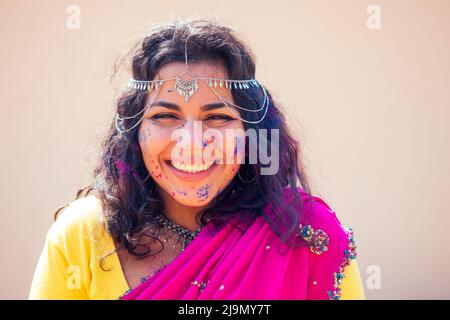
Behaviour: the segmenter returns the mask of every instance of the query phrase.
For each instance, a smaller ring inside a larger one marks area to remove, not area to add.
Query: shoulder
[[[76,299],[115,298],[126,289],[126,284],[123,280],[119,261],[116,255],[111,255],[112,260],[108,259],[107,264],[102,264],[102,258],[114,249],[114,243],[103,223],[103,208],[100,200],[95,196],[91,195],[74,200],[59,210],[59,214],[48,231],[44,248],[41,254],[34,276],[30,297],[41,299]],[[114,269],[114,272],[103,272],[108,270]]]
[[[328,250],[330,246],[340,250],[345,250],[346,247],[350,248],[349,259],[356,255],[356,245],[354,241],[353,229],[346,225],[342,224],[339,217],[329,204],[320,196],[308,194],[300,188],[297,188],[296,192],[291,188],[285,188],[285,195],[287,202],[297,208],[299,213],[299,218],[298,235],[311,243],[311,245],[317,245],[322,244],[323,248],[317,247],[318,254]]]
[[[303,224],[310,224],[324,229],[335,228],[339,228],[343,227],[336,213],[324,199],[318,196],[306,193],[303,189],[299,188],[295,189],[289,187],[284,189],[284,199],[289,206],[293,206],[299,213],[299,221]]]
[[[85,197],[74,200],[62,209],[50,228],[47,235],[48,239],[55,244],[63,249],[71,245],[82,245],[84,241],[89,241],[90,237],[97,235],[104,230],[103,208],[100,200],[95,195],[90,195]]]
[[[322,293],[326,292],[328,299],[339,299],[342,293],[341,288],[342,283],[348,272],[352,272],[352,268],[347,268],[357,256],[357,247],[355,242],[352,228],[342,224],[337,214],[325,200],[321,197],[308,194],[300,189],[299,195],[288,189],[286,191],[289,203],[297,208],[299,213],[299,224],[297,230],[298,237],[306,241],[311,251],[310,259],[311,267],[311,279],[320,279],[321,285],[314,286],[314,290],[310,293],[311,297],[323,297]],[[360,278],[350,276],[351,279],[357,280]]]

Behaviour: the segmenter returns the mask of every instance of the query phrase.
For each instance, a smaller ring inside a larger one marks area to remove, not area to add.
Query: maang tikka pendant
[[[198,82],[196,78],[187,81],[182,79],[178,76],[176,79],[175,90],[176,88],[177,93],[184,97],[184,98],[187,103],[192,96],[198,89]]]

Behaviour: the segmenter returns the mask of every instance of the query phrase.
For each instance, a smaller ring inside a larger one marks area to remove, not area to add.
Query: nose
[[[181,159],[177,159],[185,163],[190,164],[200,164],[204,163],[203,158],[203,152],[205,145],[203,138],[203,128],[202,121],[197,120],[190,118],[192,119],[187,119],[185,124],[179,132],[177,139],[177,145],[181,150]]]

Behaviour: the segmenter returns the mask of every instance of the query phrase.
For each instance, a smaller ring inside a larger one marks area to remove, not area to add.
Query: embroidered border
[[[341,289],[340,287],[345,276],[344,271],[345,267],[349,265],[351,260],[355,259],[357,255],[357,246],[355,242],[352,228],[346,228],[344,225],[343,227],[348,236],[348,248],[344,250],[344,257],[342,262],[339,268],[339,272],[334,272],[334,290],[327,292],[330,300],[339,300],[341,296]]]
[[[126,295],[132,291],[132,289],[129,289],[127,290],[116,299],[117,300],[123,300],[123,299]]]

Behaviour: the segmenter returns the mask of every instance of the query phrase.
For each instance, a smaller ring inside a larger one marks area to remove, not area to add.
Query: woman
[[[102,155],[93,184],[79,191],[75,200],[57,211],[36,269],[30,293],[30,299],[347,299],[364,299],[364,294],[356,260],[356,249],[351,230],[342,226],[332,209],[321,198],[311,195],[301,162],[298,142],[288,131],[284,115],[263,85],[255,79],[254,59],[248,47],[228,28],[208,20],[180,20],[155,27],[140,43],[132,59],[131,89],[123,93],[118,100],[116,118],[102,145]],[[266,150],[270,143],[270,157]]]

